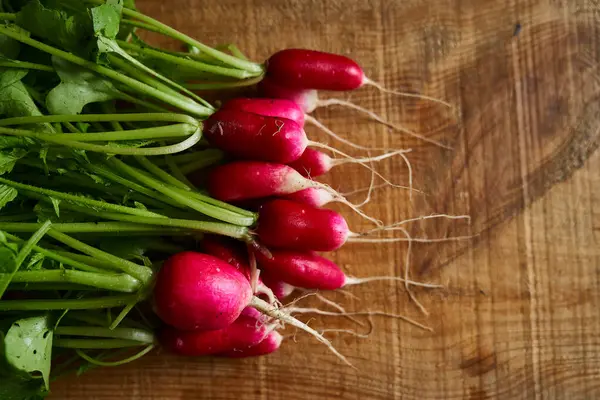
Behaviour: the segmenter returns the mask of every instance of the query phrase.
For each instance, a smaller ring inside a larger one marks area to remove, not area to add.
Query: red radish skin
[[[261,342],[253,346],[244,348],[238,348],[218,354],[218,356],[230,358],[237,358],[254,357],[266,355],[273,353],[279,349],[283,340],[283,336],[276,331],[271,331]]]
[[[224,328],[237,319],[242,311],[250,302],[252,298],[252,290],[248,279],[233,266],[211,255],[188,251],[179,253],[172,256],[166,261],[157,275],[154,291],[154,307],[157,314],[166,324],[181,330],[215,330]]]
[[[272,276],[299,288],[325,290],[335,290],[344,286],[346,281],[346,277],[343,271],[333,262],[313,252],[307,252],[283,250],[271,250],[272,258],[270,259],[262,255],[257,254],[261,268],[268,272]]]
[[[231,349],[238,349],[245,350],[258,344],[266,338],[269,332],[268,326],[257,323],[256,319],[251,317],[241,316],[237,320],[222,329],[206,331],[205,330],[185,331],[179,330],[172,327],[163,328],[159,333],[159,340],[162,346],[170,352],[184,356],[204,356],[233,351]]]
[[[287,200],[276,199],[266,203],[259,209],[259,220],[256,232],[261,242],[268,247],[298,250],[331,251],[338,249],[346,242],[351,233],[343,216],[333,210],[321,209]]]
[[[295,122],[287,119],[263,116],[238,110],[224,109],[218,111],[209,117],[204,123],[204,135],[210,144],[231,155],[239,158],[284,163],[292,162],[300,157],[308,145],[308,139],[302,127]]]
[[[276,98],[235,98],[226,102],[221,108],[221,110],[235,110],[255,114],[266,117],[284,118],[296,122],[300,127],[304,127],[304,111],[300,108],[298,104],[291,100]]]
[[[366,81],[365,74],[359,65],[351,59],[341,55],[305,49],[285,49],[272,55],[266,62],[266,73],[268,77],[279,83],[284,83],[289,87],[308,89],[342,91],[354,90],[361,87]]]
[[[278,298],[276,299],[282,300],[292,294],[295,289],[295,287],[287,283],[277,279],[270,274],[265,270],[261,270],[261,276],[265,285],[272,290],[273,294]]]
[[[235,202],[293,193],[309,187],[321,185],[303,177],[295,170],[288,165],[256,161],[236,161],[213,168],[209,173],[206,186],[211,196],[217,199],[228,202]],[[195,183],[192,176],[191,181]]]
[[[265,77],[258,85],[259,93],[263,96],[271,98],[286,99],[292,101],[296,104],[307,114],[312,113],[318,106],[318,92],[314,89],[307,89],[289,88],[279,84],[272,79]]]
[[[329,171],[330,171],[334,164],[333,159],[326,154],[318,150],[307,148],[300,158],[288,164],[304,177],[317,177],[323,175]]]
[[[297,192],[290,194],[282,196],[281,198],[293,201],[304,204],[310,205],[314,207],[321,207],[336,200],[334,195],[328,191],[322,188],[308,188]]]

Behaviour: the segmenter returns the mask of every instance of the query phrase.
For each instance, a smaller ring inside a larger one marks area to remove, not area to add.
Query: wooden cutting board
[[[481,399],[600,399],[600,158],[597,151],[600,133],[600,7],[596,0],[369,0],[230,0],[208,1],[180,0],[137,0],[140,9],[211,45],[233,41],[254,60],[261,60],[280,48],[306,47],[348,54],[360,62],[371,78],[393,88],[446,99],[456,107],[455,112],[433,102],[390,96],[366,87],[350,95],[323,93],[354,102],[450,148],[442,148],[388,129],[342,107],[317,110],[316,116],[337,132],[362,145],[410,149],[415,192],[410,200],[406,189],[381,188],[365,210],[387,222],[439,213],[471,216],[471,220],[430,219],[404,225],[413,237],[439,238],[472,235],[473,239],[439,243],[413,243],[410,261],[412,279],[444,283],[444,290],[416,290],[415,296],[431,314],[426,318],[409,298],[403,286],[388,282],[369,284],[349,290],[355,297],[329,295],[349,310],[376,310],[405,315],[433,328],[434,332],[424,331],[399,319],[375,317],[373,330],[367,339],[344,334],[330,334],[336,347],[356,366],[356,371],[342,364],[319,343],[303,334],[288,338],[278,354],[254,360],[184,359],[157,353],[131,365],[94,371],[78,379],[70,378],[54,384],[52,399],[118,400],[123,399]],[[348,245],[333,256],[351,274],[357,276],[403,274],[407,243]],[[367,186],[371,175],[365,169],[341,166],[330,178],[335,187],[347,192]],[[397,183],[408,184],[407,166],[399,158],[378,165],[379,171]],[[311,326],[366,331],[348,320],[332,317],[311,319]],[[367,229],[369,225],[345,211],[354,230]],[[328,140],[311,127],[308,134]]]

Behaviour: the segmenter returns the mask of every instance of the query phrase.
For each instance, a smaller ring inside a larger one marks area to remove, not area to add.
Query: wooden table
[[[445,283],[445,290],[412,290],[431,314],[426,318],[409,299],[402,285],[383,281],[350,289],[359,299],[339,295],[331,296],[350,310],[378,310],[405,315],[433,327],[433,334],[394,318],[374,318],[375,327],[368,340],[346,335],[331,336],[336,346],[358,369],[347,368],[317,342],[303,334],[288,339],[278,354],[254,360],[182,359],[158,354],[124,367],[94,371],[80,378],[55,383],[53,399],[94,400],[143,399],[467,399],[600,398],[600,158],[596,151],[600,137],[599,6],[596,0],[431,0],[229,0],[209,1],[177,0],[138,0],[140,9],[210,44],[234,41],[254,60],[262,60],[277,49],[298,46],[349,54],[361,63],[371,78],[394,88],[447,99],[459,110],[454,112],[432,102],[391,96],[366,88],[351,94],[351,100],[451,148],[445,149],[388,129],[342,107],[319,110],[315,115],[336,131],[365,146],[410,147],[415,189],[411,202],[407,190],[382,188],[365,210],[389,222],[434,213],[472,216],[470,225],[464,220],[433,219],[405,225],[412,236],[435,238],[474,234],[474,239],[431,244],[413,243],[410,262],[413,279]],[[350,244],[333,256],[348,273],[357,276],[403,274],[407,243],[370,245]],[[340,167],[330,178],[338,189],[348,191],[368,185],[369,172],[359,167]],[[407,166],[398,158],[378,165],[379,171],[398,183],[407,184]],[[363,329],[338,317],[311,320],[313,327]],[[345,209],[355,231],[369,227]]]

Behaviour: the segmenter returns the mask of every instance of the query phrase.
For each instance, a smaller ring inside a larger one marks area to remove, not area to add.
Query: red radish
[[[275,301],[275,296],[269,287],[264,284],[258,274],[253,275],[253,271],[248,262],[247,251],[245,247],[241,246],[241,242],[228,238],[215,235],[204,235],[202,242],[202,248],[204,252],[220,259],[235,267],[238,271],[242,272],[251,284],[256,276],[255,293],[266,295],[271,303]]]
[[[258,344],[266,338],[271,328],[266,325],[258,323],[255,318],[245,316],[241,316],[229,325],[221,329],[208,331],[204,330],[186,331],[176,329],[172,327],[167,327],[161,330],[159,334],[159,341],[167,350],[176,354],[187,356],[203,356],[232,351],[232,349],[239,348],[245,350]]]
[[[340,55],[318,51],[302,49],[286,49],[273,54],[266,63],[267,76],[290,87],[308,89],[344,91],[357,89],[367,82],[365,75],[360,66],[350,58]]]
[[[307,148],[301,156],[300,158],[288,164],[305,177],[318,177],[328,172],[334,165],[334,160],[326,154],[318,150]]]
[[[287,165],[256,161],[236,161],[213,168],[209,173],[207,184],[207,188],[211,196],[217,199],[228,202],[246,200],[293,193],[309,187],[319,187],[323,184],[306,179],[295,170]]]
[[[291,295],[295,288],[295,287],[287,283],[277,279],[272,276],[265,270],[261,271],[261,275],[263,282],[268,288],[272,290],[277,299],[282,300]]]
[[[306,89],[290,88],[281,85],[266,76],[258,85],[259,92],[264,96],[273,98],[286,99],[294,102],[307,114],[312,113],[318,106],[318,94],[316,89]]]
[[[394,281],[407,282],[411,285],[438,289],[440,285],[411,281],[404,278],[392,276],[378,276],[362,278],[349,277],[332,261],[313,252],[309,251],[270,250],[272,257],[268,258],[261,254],[257,254],[261,268],[271,276],[303,289],[334,290],[350,285],[354,285],[374,281]]]
[[[218,111],[209,117],[204,123],[204,133],[210,144],[232,155],[240,158],[275,162],[286,163],[294,161],[301,156],[309,142],[302,127],[295,122],[287,119],[263,116],[238,110],[223,109]]]
[[[252,290],[248,279],[233,266],[211,255],[188,251],[173,255],[166,261],[157,276],[154,291],[154,301],[156,313],[166,323],[180,330],[212,330],[221,329],[227,326],[237,319],[242,311],[250,302],[252,298]]]
[[[260,267],[268,271],[270,275],[299,288],[310,289],[331,290],[335,290],[344,286],[346,281],[346,277],[343,271],[333,262],[313,252],[304,252],[284,250],[271,250],[272,258],[270,259],[261,255],[257,254]]]
[[[286,99],[276,98],[271,99],[263,98],[235,98],[228,101],[221,107],[221,110],[236,110],[259,115],[266,117],[274,117],[292,120],[302,127],[304,126],[304,112],[294,101]]]
[[[335,196],[334,196],[328,191],[324,189],[320,188],[308,188],[297,192],[283,196],[281,198],[313,206],[314,207],[321,207],[336,200]]]
[[[270,354],[278,350],[284,337],[276,331],[270,331],[267,335],[260,343],[250,347],[238,348],[230,350],[216,355],[229,358],[239,358],[260,356]]]
[[[259,220],[256,232],[261,242],[269,247],[299,250],[332,251],[340,248],[351,234],[345,219],[338,213],[332,210],[317,208],[287,200],[276,199],[265,204],[259,209]]]

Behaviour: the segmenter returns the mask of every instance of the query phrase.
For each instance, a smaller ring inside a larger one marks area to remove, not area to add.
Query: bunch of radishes
[[[279,347],[282,337],[277,331],[279,320],[308,330],[324,342],[322,337],[277,307],[280,301],[296,288],[323,290],[333,290],[361,281],[355,278],[348,278],[337,265],[317,253],[338,250],[352,234],[343,216],[332,210],[322,208],[326,203],[344,198],[327,186],[310,179],[328,172],[336,163],[330,156],[310,147],[326,147],[308,139],[304,130],[305,112],[311,112],[316,106],[316,90],[352,90],[370,82],[356,63],[346,57],[314,51],[291,49],[274,54],[266,63],[266,75],[259,87],[268,98],[239,98],[228,101],[204,122],[204,135],[211,145],[227,153],[231,161],[213,168],[207,176],[192,173],[188,177],[193,184],[205,183],[209,194],[216,199],[240,205],[253,205],[258,211],[258,222],[249,241],[252,246],[226,238],[207,236],[203,242],[203,253],[193,252],[178,253],[166,261],[157,277],[154,293],[155,311],[169,327],[163,329],[160,336],[164,347],[183,355],[219,355],[231,357],[254,356],[273,352]]]

